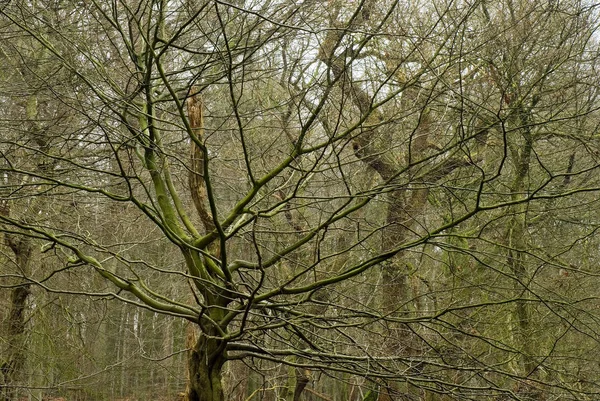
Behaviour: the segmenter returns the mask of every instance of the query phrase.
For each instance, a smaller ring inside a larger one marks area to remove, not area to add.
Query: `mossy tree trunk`
[[[25,282],[12,289],[10,301],[10,310],[8,320],[7,343],[8,341],[8,354],[6,360],[2,362],[1,368],[3,377],[2,390],[2,399],[8,401],[13,401],[19,398],[19,388],[23,383],[26,358],[26,324],[27,318],[26,314],[27,304],[27,300],[31,292],[31,284]],[[32,250],[31,240],[27,238],[8,235],[5,238],[6,245],[12,250],[15,256],[15,264],[25,277],[27,276],[30,269]]]
[[[24,385],[24,380],[27,356],[26,312],[27,308],[27,301],[31,293],[31,282],[29,281],[32,271],[33,242],[31,238],[15,234],[5,233],[4,238],[4,243],[12,252],[14,256],[14,264],[19,276],[23,278],[20,283],[14,286],[11,291],[10,302],[10,310],[7,325],[7,335],[8,353],[6,359],[1,364],[2,384],[0,382],[2,399],[9,401],[18,399],[20,395],[18,389]],[[38,99],[36,95],[32,95],[27,98],[24,108],[27,128],[31,134],[32,142],[43,152],[48,152],[50,148],[50,142],[40,126],[38,112]],[[36,199],[29,203],[25,211],[27,218],[20,220],[23,221],[32,216],[38,215],[42,207],[41,200]],[[0,208],[0,216],[10,219],[14,211],[11,212],[12,201],[4,200]],[[34,159],[36,163],[35,170],[39,172],[53,171],[53,164]],[[18,182],[17,176],[7,175],[8,180]],[[19,156],[25,157],[25,153]]]
[[[380,294],[381,308],[386,316],[404,317],[408,311],[411,297],[409,279],[411,272],[409,256],[401,247],[412,239],[419,230],[419,220],[426,211],[430,185],[459,168],[467,166],[467,162],[451,152],[446,152],[434,143],[433,117],[429,105],[430,97],[422,95],[423,87],[416,83],[419,79],[408,80],[404,66],[395,61],[386,52],[377,56],[386,66],[390,79],[403,86],[403,106],[415,120],[411,132],[398,130],[394,135],[396,139],[404,137],[409,141],[408,149],[401,157],[395,158],[384,152],[383,148],[389,145],[389,137],[378,129],[387,118],[379,109],[373,107],[374,97],[354,82],[351,75],[352,53],[347,50],[341,52],[342,56],[335,56],[343,46],[344,32],[332,28],[322,43],[319,58],[331,69],[332,77],[345,97],[351,99],[362,120],[361,134],[352,138],[352,147],[355,156],[376,173],[381,182],[394,189],[387,192],[386,201],[385,227],[382,231],[381,251],[396,253],[381,265],[383,281]],[[385,344],[382,348],[392,355],[409,357],[417,361],[424,352],[425,344],[415,331],[406,324],[388,323]],[[397,393],[405,393],[415,398],[424,397],[425,391],[407,380],[402,389],[399,385],[383,386],[378,396],[379,401],[393,400]],[[375,3],[366,0],[362,5],[362,13],[356,13],[351,21],[344,24],[354,27],[370,26],[370,19]],[[423,173],[423,163],[436,152],[439,156],[450,153],[438,166]],[[422,374],[423,364],[415,361],[407,370],[407,377],[417,378]],[[340,26],[341,14],[332,13],[331,26]]]
[[[227,360],[226,349],[226,342],[221,338],[228,327],[220,325],[224,317],[223,312],[231,301],[230,293],[218,284],[214,287],[206,284],[197,284],[198,290],[202,293],[204,300],[212,309],[207,312],[207,316],[201,316],[197,338],[188,338],[188,382],[186,398],[189,401],[224,401],[223,372],[224,365]],[[197,88],[193,87],[191,91],[192,96],[187,100],[187,110],[191,129],[190,154],[191,167],[188,177],[188,184],[195,208],[207,234],[217,229],[211,208],[206,206],[210,204],[207,186],[207,165],[204,133],[203,102]],[[226,277],[220,277],[216,272],[221,256],[223,241],[214,241],[206,247],[206,253],[211,256],[202,255],[193,249],[183,249],[189,271],[193,274],[215,283]],[[205,268],[204,263],[213,264],[214,270],[210,272]]]
[[[223,340],[212,338],[212,335],[217,333],[201,333],[198,338],[193,348],[189,351],[188,360],[188,367],[189,379],[187,397],[187,401],[224,401],[224,394],[222,381],[223,369],[226,359]]]

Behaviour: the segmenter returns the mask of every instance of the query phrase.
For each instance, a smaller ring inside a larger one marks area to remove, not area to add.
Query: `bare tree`
[[[36,213],[15,208],[0,215],[1,229],[17,260],[35,246],[51,259],[55,269],[30,271],[21,260],[18,289],[36,285],[48,292],[114,299],[151,312],[188,321],[187,400],[225,400],[224,372],[241,361],[255,371],[283,372],[284,379],[269,376],[270,386],[244,391],[243,398],[265,393],[296,401],[317,394],[317,372],[349,389],[346,399],[360,399],[358,387],[372,392],[363,399],[584,399],[598,392],[598,368],[584,378],[579,372],[592,366],[580,353],[597,349],[595,296],[585,284],[579,292],[563,292],[565,272],[588,284],[596,274],[594,255],[577,263],[572,256],[590,249],[597,226],[593,198],[599,187],[597,177],[597,10],[576,0],[541,4],[508,0],[499,2],[283,1],[186,2],[118,0],[75,5],[59,1],[43,9],[35,2],[13,1],[1,9],[7,42],[3,56],[28,73],[26,86],[43,95],[49,118],[39,113],[27,120],[55,122],[42,132],[23,126],[28,135],[1,135],[4,203],[40,202]],[[7,91],[2,97],[4,119],[19,122],[14,110],[18,92]],[[138,340],[142,321],[136,311],[130,326]],[[551,232],[570,239],[563,241],[549,237]],[[28,54],[23,42],[39,50]]]

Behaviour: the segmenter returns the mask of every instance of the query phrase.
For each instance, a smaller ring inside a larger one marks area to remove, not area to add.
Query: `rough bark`
[[[0,361],[2,377],[0,392],[3,400],[12,401],[19,397],[18,389],[24,378],[27,352],[26,329],[26,317],[27,301],[31,293],[31,284],[24,279],[21,284],[13,288],[11,292],[11,299],[7,334],[8,354],[5,361]],[[5,234],[4,242],[14,255],[15,264],[20,276],[26,279],[31,277],[31,272],[33,245],[31,238],[12,234]],[[46,133],[40,125],[38,114],[38,97],[33,95],[28,97],[25,106],[26,125],[30,132],[32,141],[43,154],[48,154],[50,147],[50,141]],[[36,169],[40,174],[51,175],[56,162],[35,158]],[[41,209],[40,200],[34,198],[26,215],[35,217]],[[0,215],[11,218],[11,201],[7,200],[0,205]]]
[[[11,299],[7,333],[8,353],[6,360],[2,361],[1,369],[2,375],[1,392],[3,400],[10,401],[16,400],[19,396],[18,387],[23,384],[26,356],[26,316],[27,300],[31,292],[29,283],[24,283],[11,290]],[[13,251],[17,267],[23,275],[27,276],[30,269],[32,246],[31,242],[28,238],[18,237],[11,235],[6,235],[5,240],[6,245]]]
[[[203,284],[198,287],[201,291],[205,302],[210,306],[218,306],[213,312],[208,312],[210,319],[200,318],[201,322],[199,326],[190,325],[187,335],[188,353],[188,383],[186,391],[186,401],[224,401],[223,376],[223,367],[227,359],[225,348],[225,342],[219,339],[223,328],[218,326],[220,318],[220,310],[228,305],[229,299],[226,293],[219,289],[208,288],[210,284]],[[213,231],[216,227],[213,217],[208,207],[208,194],[206,186],[206,152],[204,142],[204,124],[202,99],[196,87],[192,87],[190,97],[187,101],[188,116],[191,130],[190,135],[190,168],[188,178],[189,189],[197,212],[206,233]],[[220,249],[215,241],[207,249],[216,261],[220,258]],[[188,258],[188,264],[201,263],[202,256],[197,254],[193,257]],[[197,250],[185,250],[190,253]],[[206,277],[210,280],[215,277]]]
[[[224,401],[224,394],[222,380],[223,365],[226,361],[226,357],[223,342],[213,337],[217,333],[200,333],[194,345],[189,352],[188,357],[188,379],[187,401]]]
[[[203,103],[201,97],[196,88],[192,88],[192,94],[186,103],[191,130],[190,147],[190,167],[188,175],[188,182],[192,198],[197,212],[207,232],[214,230],[215,226],[212,215],[206,207],[207,193],[205,182],[205,151],[203,147],[204,133]]]

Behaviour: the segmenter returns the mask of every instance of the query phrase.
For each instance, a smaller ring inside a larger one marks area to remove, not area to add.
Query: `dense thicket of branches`
[[[175,399],[178,393],[189,400],[592,400],[600,390],[599,342],[600,303],[597,295],[600,168],[598,9],[587,1],[472,0],[396,1],[391,0],[219,1],[120,0],[79,2],[11,0],[0,5],[0,201],[2,321],[0,357],[2,398],[64,396],[73,399]]]

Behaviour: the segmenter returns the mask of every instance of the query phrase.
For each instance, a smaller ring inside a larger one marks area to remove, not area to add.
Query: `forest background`
[[[337,401],[442,400],[595,400],[600,392],[599,205],[600,177],[600,61],[598,4],[581,0],[361,0],[232,0],[228,1],[148,0],[16,0],[0,2],[0,389],[2,400],[176,400],[314,400]]]

